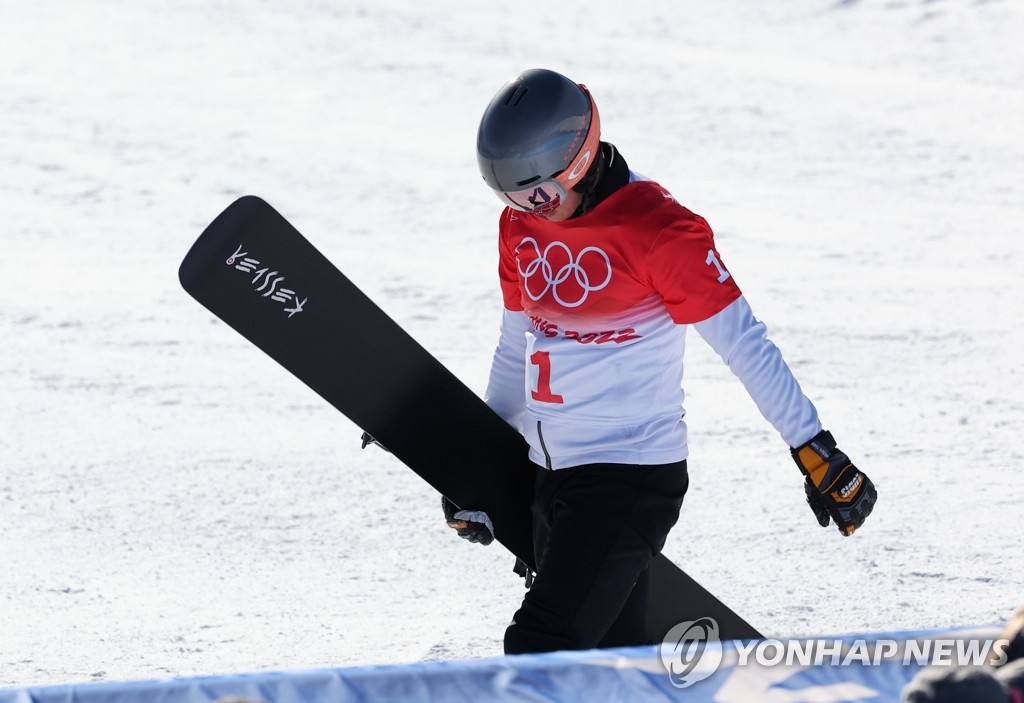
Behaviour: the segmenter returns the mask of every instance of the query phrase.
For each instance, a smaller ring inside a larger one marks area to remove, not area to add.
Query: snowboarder
[[[739,378],[763,415],[778,431],[805,477],[806,499],[822,527],[833,521],[843,535],[851,535],[871,512],[877,494],[871,480],[840,451],[760,321],[755,316],[717,250],[709,223],[683,206],[663,187],[631,170],[619,150],[601,139],[598,108],[586,87],[548,69],[525,70],[502,87],[483,112],[476,149],[484,181],[505,205],[499,221],[499,276],[505,307],[485,398],[489,406],[526,436],[537,471],[533,513],[537,574],[504,638],[506,654],[645,644],[649,564],[677,520],[687,485],[687,430],[683,418],[682,361],[686,327],[692,326]],[[494,528],[485,512],[459,509],[444,498],[445,517],[464,539],[489,544]]]

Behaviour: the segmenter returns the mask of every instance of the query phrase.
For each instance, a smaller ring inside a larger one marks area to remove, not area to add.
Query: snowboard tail
[[[493,521],[496,539],[527,564],[534,567],[530,508],[536,467],[528,458],[525,440],[361,291],[271,206],[256,196],[244,196],[232,204],[205,229],[180,265],[179,278],[185,290],[204,306],[296,376],[455,504],[486,511]],[[761,638],[757,631],[661,554],[653,560],[649,634],[656,643],[675,623],[707,616],[717,619],[723,639]]]

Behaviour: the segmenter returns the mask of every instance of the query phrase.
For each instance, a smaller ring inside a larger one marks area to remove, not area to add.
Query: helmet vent
[[[505,104],[515,108],[521,101],[529,90],[526,86],[517,86],[509,95],[505,102]]]

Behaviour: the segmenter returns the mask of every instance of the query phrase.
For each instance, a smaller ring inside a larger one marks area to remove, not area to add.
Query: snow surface
[[[491,656],[500,653],[502,631],[523,594],[507,553],[461,542],[444,526],[435,492],[383,452],[359,449],[357,428],[188,297],[177,284],[176,267],[201,229],[239,194],[257,193],[272,203],[417,338],[477,391],[483,391],[499,315],[494,238],[499,204],[478,179],[473,148],[478,115],[502,82],[523,68],[549,66],[587,83],[601,106],[605,138],[618,145],[633,167],[664,184],[715,227],[723,257],[843,447],[877,482],[881,500],[865,529],[849,540],[815,526],[789,453],[727,370],[694,334],[687,359],[692,489],[665,552],[765,633],[774,636],[954,626],[1001,622],[1022,599],[1022,387],[1024,226],[1024,6],[1010,0],[866,0],[563,2],[547,4],[393,0],[133,3],[123,0],[8,2],[0,10],[0,686]]]

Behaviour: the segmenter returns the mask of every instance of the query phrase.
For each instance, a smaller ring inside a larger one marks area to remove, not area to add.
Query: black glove
[[[866,475],[854,466],[845,453],[838,449],[830,432],[823,430],[807,443],[791,450],[794,459],[806,478],[805,485],[807,500],[819,523],[826,528],[832,519],[842,534],[848,536],[861,526],[873,509],[877,495],[874,485]]]
[[[489,545],[494,539],[494,530],[493,525],[488,515],[482,511],[461,510],[446,497],[442,495],[442,505],[447,525],[456,530],[460,537],[474,543]]]

